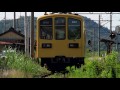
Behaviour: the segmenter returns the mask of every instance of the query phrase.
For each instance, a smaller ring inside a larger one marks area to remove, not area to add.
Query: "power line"
[[[97,15],[102,14],[111,14],[111,12],[102,12],[104,13],[97,12],[99,13],[95,12],[89,12],[83,13],[85,12],[81,13],[83,12],[76,12],[74,13],[81,14],[99,14]],[[112,12],[112,14],[120,14],[120,12]]]

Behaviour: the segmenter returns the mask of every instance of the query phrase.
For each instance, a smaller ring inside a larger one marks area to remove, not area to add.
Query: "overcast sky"
[[[113,18],[112,25],[113,29],[112,27],[113,31],[117,25],[120,25],[120,14],[113,14],[112,17]],[[96,13],[98,12],[94,12],[93,13],[93,14],[80,14],[80,15],[85,16],[92,19],[93,20],[99,20],[99,14],[95,14],[94,13]],[[108,14],[101,14],[101,20],[110,20],[110,15]],[[13,12],[6,12],[6,19],[13,19]],[[101,24],[104,25],[104,26],[109,28],[110,27],[110,23],[108,21],[108,23],[104,21],[101,21]],[[35,17],[41,16],[44,15],[44,12],[34,12]],[[19,15],[24,16],[24,12],[16,12],[16,18],[19,18],[21,16]],[[0,12],[0,20],[3,20],[5,16],[5,12]],[[27,15],[29,16],[32,14],[29,12],[27,12]],[[79,13],[89,13],[87,12],[76,12]],[[120,13],[120,12],[112,12],[115,13]],[[99,12],[100,13],[106,13],[104,12]],[[97,23],[99,22],[97,21],[96,21]],[[50,13],[49,11],[48,13]]]

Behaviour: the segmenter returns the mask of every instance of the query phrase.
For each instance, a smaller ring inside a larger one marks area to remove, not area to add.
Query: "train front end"
[[[63,62],[66,65],[77,65],[84,64],[85,50],[85,36],[84,21],[82,17],[78,15],[68,14],[49,14],[51,15],[46,15],[38,18],[37,21],[37,39],[36,56],[37,58],[41,58],[41,64],[43,67],[45,63],[46,64],[49,66],[52,64],[53,66],[53,64],[59,66],[56,64],[62,64],[63,66]]]

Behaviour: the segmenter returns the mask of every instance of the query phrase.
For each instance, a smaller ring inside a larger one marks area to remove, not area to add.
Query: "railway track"
[[[69,71],[61,71],[57,72],[52,72],[48,74],[42,75],[37,75],[32,78],[48,78],[53,75],[56,74],[63,74],[63,78],[65,78],[65,74],[69,73],[67,72]]]
[[[50,76],[56,74],[54,73],[49,73],[51,74],[47,74],[40,77],[41,78],[46,78]]]

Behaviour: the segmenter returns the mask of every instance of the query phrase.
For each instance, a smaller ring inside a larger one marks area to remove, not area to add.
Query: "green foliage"
[[[45,74],[50,73],[47,69],[42,67],[37,63],[34,61],[32,61],[34,60],[30,58],[25,56],[23,53],[19,52],[18,53],[15,49],[14,51],[16,52],[9,52],[10,50],[9,48],[9,50],[6,54],[7,58],[3,61],[6,62],[8,62],[3,66],[6,67],[9,69],[13,70],[17,70],[22,71],[30,75],[34,76],[39,75],[40,76]]]
[[[78,69],[75,69],[73,66],[72,68],[71,70],[68,66],[67,69],[68,71],[69,69],[69,72],[66,77],[69,78],[120,78],[120,68],[119,70],[120,66],[120,62],[117,60],[118,54],[117,52],[112,52],[112,53],[108,55],[104,58],[105,57],[101,58],[102,57],[94,58],[93,56],[93,59],[87,58],[85,60],[85,65]]]
[[[95,56],[93,57],[89,57],[85,58],[85,65],[82,65],[81,68],[75,68],[75,66],[71,67],[72,68],[68,67],[66,69],[68,72],[69,70],[68,74],[65,75],[65,78],[120,78],[120,63],[117,58],[118,57],[118,53],[116,52],[112,52],[112,53],[104,57],[99,57]],[[61,76],[60,72],[59,74],[55,74],[50,77],[54,78],[64,78],[62,74]]]

